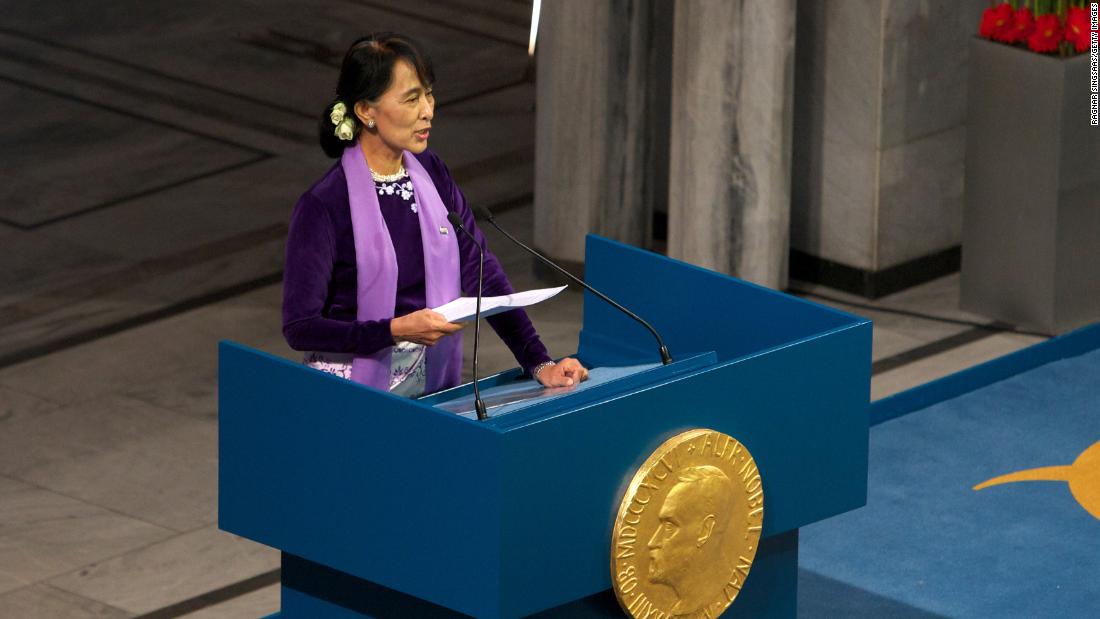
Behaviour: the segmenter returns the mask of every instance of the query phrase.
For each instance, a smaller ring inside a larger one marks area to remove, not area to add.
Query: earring
[[[367,124],[368,129],[374,129],[375,127],[375,122],[372,118],[372,120],[369,120]]]

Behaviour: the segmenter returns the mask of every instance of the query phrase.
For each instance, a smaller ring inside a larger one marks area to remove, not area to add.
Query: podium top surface
[[[661,363],[648,363],[637,365],[613,366],[591,368],[587,380],[570,386],[554,387],[546,387],[533,378],[516,377],[512,381],[481,388],[480,394],[489,418],[495,418],[528,408],[532,406],[591,389],[642,372],[661,367]],[[432,395],[430,401],[436,408],[459,415],[468,419],[476,419],[475,398],[471,388],[470,392],[459,396],[450,390]]]
[[[506,431],[528,423],[537,422],[613,395],[623,393],[714,364],[717,359],[712,352],[689,356],[665,366],[658,362],[607,366],[589,366],[589,380],[569,387],[547,388],[514,370],[483,379],[480,383],[482,398],[486,405],[489,418],[477,423],[474,406],[473,384],[468,383],[418,399],[418,403],[430,405],[435,410],[458,415],[483,427]]]

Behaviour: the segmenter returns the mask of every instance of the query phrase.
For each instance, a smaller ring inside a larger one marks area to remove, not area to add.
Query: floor
[[[23,3],[7,11],[0,33],[0,107],[8,121],[0,148],[9,180],[0,191],[0,244],[5,248],[0,278],[0,617],[257,617],[278,609],[277,552],[217,530],[216,522],[216,341],[229,339],[295,359],[280,336],[280,272],[288,212],[296,197],[330,164],[315,144],[315,120],[326,103],[344,45],[364,30],[387,29],[411,33],[424,42],[436,58],[439,102],[432,146],[447,162],[472,202],[497,207],[500,222],[521,238],[531,239],[534,88],[526,52],[530,0],[427,0],[413,14],[402,0],[346,0],[312,8],[290,0],[244,3],[111,0],[92,4]],[[1040,335],[1004,331],[985,317],[958,311],[958,276],[948,276],[873,302],[797,281],[790,292],[874,319],[874,400],[1042,340]],[[582,296],[573,289],[529,312],[553,355],[575,351]],[[492,231],[485,232],[517,288],[540,287],[527,257]],[[482,363],[487,373],[515,363],[499,339],[486,337]]]
[[[1083,618],[1096,616],[1100,586],[1100,494],[1089,493],[1100,484],[1100,350],[1094,350],[1017,373],[1005,379],[875,426],[870,433],[867,502],[864,507],[802,528],[799,534],[799,566],[805,580],[824,582],[832,594],[815,585],[799,593],[806,616],[833,617]],[[1027,578],[1020,578],[1020,565],[1028,565]]]

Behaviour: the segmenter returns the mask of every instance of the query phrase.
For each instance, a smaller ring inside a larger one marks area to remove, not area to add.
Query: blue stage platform
[[[973,490],[974,485],[1001,475],[1033,468],[1070,465],[1100,437],[1100,326],[1093,326],[950,377],[878,406],[880,423],[871,430],[867,506],[803,528],[800,543],[800,616],[951,617],[1100,617],[1100,519],[1082,506],[1064,481],[1026,481]],[[932,402],[941,400],[899,417],[882,412],[903,402]],[[1100,483],[1100,467],[1075,472],[1093,487]]]

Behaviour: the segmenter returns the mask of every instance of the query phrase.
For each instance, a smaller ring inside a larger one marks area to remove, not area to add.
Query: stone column
[[[654,202],[665,198],[667,146],[667,76],[668,56],[667,32],[671,6],[657,0],[556,0],[542,4],[537,52],[536,157],[534,236],[536,247],[555,258],[578,266],[584,259],[584,236],[591,231],[635,246],[648,247]]]
[[[795,0],[696,0],[675,3],[672,81],[669,198],[669,256],[776,288],[784,288],[787,278],[795,12]]]
[[[959,269],[966,124],[968,43],[976,34],[985,0],[924,0],[915,3],[892,0],[846,0],[841,2],[799,1],[792,224],[791,228],[792,276],[871,297],[879,297]]]

